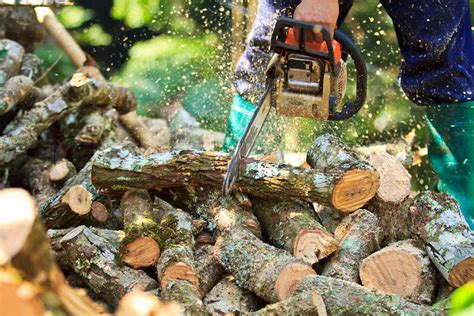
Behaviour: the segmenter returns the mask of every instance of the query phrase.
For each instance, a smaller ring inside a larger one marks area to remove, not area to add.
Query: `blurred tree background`
[[[234,52],[242,50],[241,44],[235,41],[236,34],[246,35],[247,28],[245,23],[233,23],[232,18],[237,11],[249,15],[244,21],[251,21],[254,10],[248,10],[249,5],[255,4],[257,0],[75,0],[75,6],[62,9],[59,13],[59,18],[82,46],[97,62],[103,73],[114,81],[130,86],[136,93],[139,100],[138,114],[155,116],[161,104],[179,98],[185,108],[199,120],[203,127],[219,131],[225,131],[227,113],[233,96],[232,79],[232,57]],[[333,132],[352,145],[367,145],[377,142],[394,142],[414,131],[414,150],[423,154],[425,145],[424,109],[411,104],[403,94],[397,82],[398,68],[402,60],[400,56],[392,22],[377,0],[356,1],[342,29],[353,37],[365,56],[369,71],[368,102],[359,115],[347,122],[317,122],[306,119],[288,119],[288,131],[282,139],[282,145],[288,151],[304,151],[315,137],[325,131]],[[43,59],[45,68],[52,68],[47,77],[53,82],[62,80],[73,71],[73,66],[59,49],[53,47],[52,42],[47,42],[36,51]],[[417,189],[433,188],[435,178],[424,155],[420,163],[410,169]],[[355,84],[349,81],[349,90]],[[470,0],[472,10],[474,0]]]

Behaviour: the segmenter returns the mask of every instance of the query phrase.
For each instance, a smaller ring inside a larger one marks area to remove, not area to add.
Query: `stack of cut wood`
[[[21,187],[29,191],[34,199],[22,189],[3,189],[0,193],[0,294],[7,304],[0,304],[0,314],[93,314],[114,312],[118,315],[235,314],[276,315],[297,314],[445,314],[447,310],[431,306],[453,290],[474,278],[474,237],[460,213],[458,204],[446,194],[429,192],[411,193],[410,177],[399,158],[389,154],[383,146],[353,150],[331,135],[323,135],[315,140],[304,160],[295,165],[273,162],[269,159],[244,159],[239,180],[230,196],[222,196],[221,186],[231,155],[213,151],[223,135],[205,130],[176,101],[161,107],[162,120],[139,117],[134,111],[136,104],[133,94],[125,88],[108,83],[95,67],[82,67],[60,86],[50,86],[44,80],[39,62],[18,43],[9,39],[0,39],[0,51],[7,51],[0,62],[0,118],[0,168],[3,178],[2,187]]]

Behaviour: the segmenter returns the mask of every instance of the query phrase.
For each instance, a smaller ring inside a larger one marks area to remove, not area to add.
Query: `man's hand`
[[[302,0],[300,4],[296,8],[294,14],[294,19],[314,24],[318,24],[327,27],[331,33],[332,38],[335,27],[336,29],[337,20],[339,13],[339,5],[338,0]],[[323,38],[321,33],[315,33],[313,34],[306,34],[306,39],[309,41],[314,40],[318,42],[322,42]]]

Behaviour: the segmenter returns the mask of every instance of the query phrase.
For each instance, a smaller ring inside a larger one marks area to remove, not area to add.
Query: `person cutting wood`
[[[428,148],[430,162],[440,180],[438,186],[439,190],[449,193],[458,200],[464,216],[472,229],[474,225],[474,49],[472,37],[470,5],[468,0],[428,0],[424,1],[392,0],[381,0],[380,2],[393,21],[403,60],[400,70],[400,84],[407,97],[415,104],[425,106],[427,111],[426,119],[429,133]],[[265,71],[271,57],[270,46],[271,35],[277,19],[282,16],[293,16],[293,19],[324,26],[331,32],[342,24],[352,5],[352,0],[260,0],[257,15],[246,48],[237,65],[235,74],[234,83],[237,92],[232,103],[223,150],[229,152],[234,149],[245,131],[255,111],[255,105],[265,89]],[[305,37],[309,41],[323,41],[319,32]]]

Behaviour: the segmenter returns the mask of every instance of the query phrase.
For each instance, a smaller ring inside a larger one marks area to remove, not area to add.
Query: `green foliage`
[[[45,43],[36,48],[35,54],[42,60],[42,65],[44,70],[48,71],[47,76],[48,80],[53,83],[57,83],[61,82],[70,76],[75,71],[75,67],[67,56],[56,46],[49,45]]]
[[[449,316],[465,316],[474,314],[474,282],[472,281],[455,290],[451,296],[451,302],[449,312]]]
[[[93,12],[80,6],[69,6],[71,7],[66,7],[61,10],[58,15],[58,18],[61,22],[66,28],[75,28],[79,27],[89,20],[93,17]]]
[[[74,37],[79,44],[86,44],[94,46],[105,46],[110,44],[112,40],[111,36],[105,32],[99,24],[94,24],[84,29],[79,32],[73,32]]]

